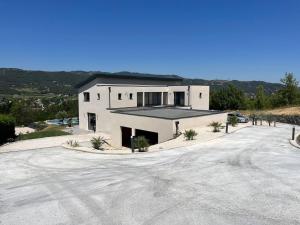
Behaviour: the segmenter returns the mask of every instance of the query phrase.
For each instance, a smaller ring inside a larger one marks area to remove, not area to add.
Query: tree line
[[[62,96],[48,98],[46,97],[42,98],[30,97],[23,98],[3,97],[0,101],[0,114],[10,115],[15,118],[16,126],[26,126],[34,122],[48,120],[57,118],[57,115],[64,113],[65,117],[78,117],[78,102],[76,98],[73,98]]]
[[[286,106],[300,105],[300,91],[298,87],[299,83],[296,79],[293,73],[286,73],[280,81],[283,85],[281,89],[271,94],[266,94],[265,90],[263,85],[257,86],[255,96],[247,96],[242,90],[238,88],[233,85],[229,85],[220,89],[211,92],[210,103],[210,108],[216,110],[243,110],[247,109],[252,110],[259,110],[275,108],[279,107]]]

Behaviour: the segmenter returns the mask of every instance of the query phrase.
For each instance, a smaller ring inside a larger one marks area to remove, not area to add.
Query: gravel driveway
[[[111,225],[115,224],[142,225],[180,225],[199,224],[203,225],[234,224],[243,225],[270,224],[274,225],[278,224],[287,225],[300,224],[300,151],[289,144],[288,140],[292,129],[284,124],[277,127],[254,127],[246,128],[212,141],[189,147],[152,153],[121,156],[115,156],[92,154],[70,151],[58,147],[0,154],[0,225],[44,224],[80,224]]]

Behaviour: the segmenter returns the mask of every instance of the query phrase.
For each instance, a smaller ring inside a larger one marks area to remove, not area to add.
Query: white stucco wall
[[[212,122],[220,122],[223,124],[225,124],[227,120],[227,113],[220,113],[211,115],[197,117],[178,119],[180,120],[174,120],[172,124],[173,126],[173,133],[175,133],[176,132],[175,121],[179,121],[179,131],[184,132],[184,130],[193,128],[207,126]]]
[[[190,103],[193,109],[198,109],[207,110],[209,107],[209,87],[205,86],[190,86],[190,96],[188,96],[188,86],[169,86],[163,85],[159,86],[127,85],[106,85],[100,84],[98,79],[96,79],[81,87],[78,94],[79,108],[79,128],[87,130],[88,128],[88,113],[96,113],[96,130],[98,131],[116,134],[118,136],[120,135],[120,126],[128,126],[136,129],[149,130],[147,131],[159,132],[159,142],[165,141],[173,137],[173,122],[169,120],[133,116],[134,118],[128,115],[120,114],[117,116],[108,110],[109,106],[112,108],[135,107],[137,106],[137,92],[168,92],[168,104],[173,106],[174,100],[174,96],[173,92],[177,91],[180,92],[185,92],[185,104]],[[84,102],[84,92],[90,92],[90,102]],[[120,92],[122,95],[122,100],[117,99]],[[110,106],[109,103],[109,87],[111,88],[110,99]],[[128,98],[131,92],[133,95],[133,99]],[[202,98],[199,98],[200,91],[202,94]],[[100,95],[100,99],[98,99],[98,92]],[[133,119],[135,121],[129,121]],[[118,137],[117,141],[120,141]]]
[[[129,115],[124,114],[112,113],[111,112],[112,118],[112,127],[111,125],[112,130],[111,135],[113,137],[112,140],[113,145],[117,146],[121,146],[121,140],[122,142],[121,135],[121,126],[126,127],[132,128],[133,130],[138,129],[154,132],[158,133],[158,142],[160,143],[169,140],[173,138],[172,121],[173,120],[169,120],[149,117]]]
[[[209,86],[195,86],[191,85],[190,88],[190,104],[192,108],[192,109],[205,110],[209,110],[209,92],[210,94]],[[201,92],[201,97],[200,95]]]

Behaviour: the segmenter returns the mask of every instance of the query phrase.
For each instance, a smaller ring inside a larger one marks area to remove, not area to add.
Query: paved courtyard
[[[90,154],[68,150],[58,147],[4,153],[0,154],[0,225],[68,224],[123,225],[187,225],[191,224],[212,225],[226,224],[251,225],[261,224],[284,225],[300,224],[300,149],[291,146],[288,141],[291,131],[290,126],[280,124],[277,128],[264,126],[245,128],[223,137],[193,146],[157,152],[122,156]]]

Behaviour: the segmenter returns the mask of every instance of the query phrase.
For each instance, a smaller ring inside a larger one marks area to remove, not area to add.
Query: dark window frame
[[[85,92],[83,93],[84,97],[84,102],[90,102],[90,93],[89,92]]]

